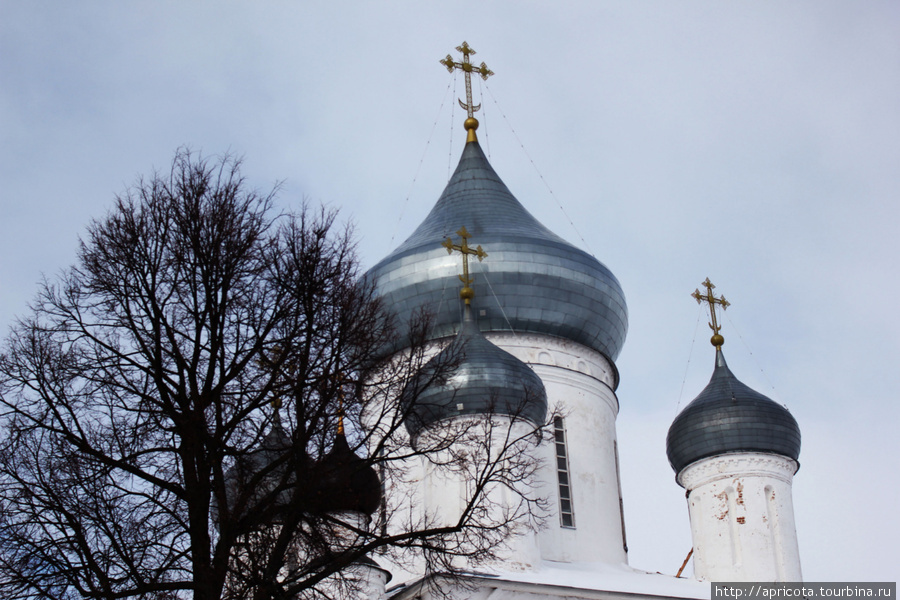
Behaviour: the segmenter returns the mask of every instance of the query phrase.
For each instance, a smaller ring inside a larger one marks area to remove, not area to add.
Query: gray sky
[[[900,241],[900,3],[888,1],[520,2],[39,2],[0,2],[0,327],[24,312],[42,274],[53,275],[73,261],[78,237],[137,176],[168,165],[177,147],[185,144],[208,155],[229,151],[245,157],[244,174],[261,189],[283,179],[282,207],[297,206],[303,198],[332,204],[357,223],[363,262],[370,267],[411,233],[437,199],[462,148],[464,114],[454,102],[465,90],[437,61],[466,40],[497,75],[474,90],[483,107],[479,137],[500,176],[524,205],[552,230],[596,255],[620,278],[630,308],[630,331],[619,364],[619,438],[631,565],[674,574],[691,545],[686,504],[665,459],[665,433],[676,412],[699,393],[711,374],[714,358],[704,317],[690,294],[708,275],[731,303],[723,327],[728,362],[739,379],[791,408],[804,437],[793,493],[804,575],[810,581],[900,580],[898,497],[900,321],[893,303],[900,294]]]

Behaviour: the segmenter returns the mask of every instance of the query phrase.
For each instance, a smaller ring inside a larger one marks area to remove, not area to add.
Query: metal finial
[[[345,398],[344,393],[344,383],[345,379],[342,371],[338,370],[333,376],[333,380],[337,386],[337,392],[339,405],[338,406],[338,420],[336,433],[341,436],[345,435],[344,418],[344,402]]]
[[[451,255],[455,249],[462,254],[463,262],[463,275],[458,276],[464,286],[460,292],[460,297],[464,299],[466,304],[470,304],[471,297],[474,297],[474,291],[470,286],[473,281],[469,276],[468,261],[468,256],[473,255],[477,257],[480,263],[487,255],[480,245],[473,249],[468,245],[468,240],[471,236],[464,226],[456,232],[461,238],[460,244],[454,244],[450,236],[441,244]]]
[[[263,369],[274,374],[279,370],[278,364],[281,360],[281,356],[285,350],[279,343],[272,348],[271,355],[267,355],[264,351],[260,353],[260,357],[257,360],[258,365]],[[269,403],[272,408],[272,416],[273,422],[280,425],[281,421],[280,410],[282,407],[282,400],[281,396],[276,394]]]
[[[706,288],[706,294],[701,294],[697,288],[691,295],[700,304],[705,301],[709,304],[711,319],[710,328],[714,331],[710,341],[718,350],[724,343],[724,338],[719,332],[721,328],[716,319],[715,305],[719,304],[723,311],[731,304],[722,296],[716,298],[712,291],[716,287],[708,278],[702,283]]]
[[[280,425],[281,421],[280,409],[282,408],[282,400],[280,396],[277,396],[272,399],[271,404],[273,411],[273,422]]]
[[[466,88],[466,104],[458,100],[461,107],[467,111],[467,118],[464,124],[467,131],[467,142],[477,141],[475,131],[478,127],[478,121],[473,116],[481,107],[480,103],[476,106],[473,102],[471,84],[471,76],[473,72],[481,76],[484,81],[494,74],[483,61],[478,68],[470,62],[470,56],[476,53],[465,41],[455,49],[463,55],[463,62],[455,62],[450,54],[440,61],[451,73],[456,69],[461,69],[464,73]]]

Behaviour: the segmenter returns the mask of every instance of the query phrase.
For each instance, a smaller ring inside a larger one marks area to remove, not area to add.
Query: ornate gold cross
[[[283,347],[279,343],[273,347],[270,357],[263,350],[258,361],[258,365],[265,370],[270,372],[274,375],[278,368],[277,363],[281,360],[281,356],[284,351]],[[280,410],[283,404],[281,396],[276,394],[270,402],[273,412],[273,420],[280,424]]]
[[[272,418],[273,422],[276,426],[281,426],[281,416],[282,400],[280,396],[276,396],[271,400],[270,404],[273,410]]]
[[[332,373],[326,376],[324,381],[320,382],[319,393],[323,395],[330,394],[329,386],[334,385],[336,390],[338,403],[337,418],[338,419],[336,433],[339,435],[345,435],[344,419],[345,413],[344,407],[345,401],[344,385],[348,383],[348,379],[342,370],[339,368]]]
[[[474,291],[470,286],[473,280],[469,278],[468,259],[469,254],[477,257],[480,263],[487,255],[480,245],[473,249],[468,245],[468,240],[471,236],[464,226],[456,232],[461,238],[460,244],[454,244],[449,236],[441,245],[448,250],[448,254],[452,254],[454,250],[458,251],[462,254],[463,262],[463,275],[458,276],[464,286],[460,293],[460,297],[464,299],[466,304],[470,304],[471,297],[474,297]]]
[[[723,311],[731,304],[723,296],[716,298],[712,291],[716,287],[708,278],[702,283],[706,288],[706,294],[701,294],[697,288],[691,295],[699,304],[705,301],[709,304],[712,322],[708,324],[714,333],[711,339],[711,343],[718,348],[724,344],[724,337],[719,334],[721,327],[717,322],[715,310],[715,305],[719,304]]]
[[[457,51],[463,54],[463,62],[455,62],[450,54],[440,61],[451,73],[456,69],[461,69],[464,73],[466,88],[466,104],[458,100],[461,107],[467,110],[467,114],[469,118],[473,118],[473,114],[481,108],[481,105],[473,105],[471,85],[471,73],[474,72],[480,75],[485,81],[490,76],[494,74],[483,61],[479,67],[475,67],[470,61],[470,55],[477,53],[464,41],[461,46],[456,47]]]
[[[338,418],[337,435],[345,435],[344,420],[344,401],[345,399],[343,386],[345,381],[343,373],[339,371],[334,375],[338,388],[338,398],[339,402],[338,413]]]

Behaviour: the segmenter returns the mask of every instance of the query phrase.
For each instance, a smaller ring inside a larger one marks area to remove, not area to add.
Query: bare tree
[[[295,598],[335,593],[369,552],[378,550],[401,562],[412,553],[424,555],[432,568],[452,573],[456,555],[475,561],[489,559],[518,521],[534,512],[540,502],[526,488],[534,466],[517,447],[535,443],[534,427],[508,428],[499,443],[490,418],[445,423],[413,449],[403,429],[404,413],[397,402],[429,355],[423,318],[400,355],[383,356],[396,335],[390,315],[360,277],[350,229],[337,227],[334,213],[305,207],[296,215],[275,212],[274,193],[249,190],[234,159],[205,160],[179,150],[169,172],[142,180],[119,197],[107,217],[90,224],[75,266],[42,285],[29,317],[17,321],[0,357],[0,594],[7,598],[144,598],[148,599]],[[418,456],[444,470],[463,473],[470,485],[460,515],[445,523],[428,514],[396,514],[396,504],[385,504],[372,525],[330,508],[350,484],[345,480],[375,466],[387,488],[400,491],[411,459]],[[500,510],[492,506],[490,490],[500,484],[516,491],[520,500]],[[452,361],[434,373],[435,382],[454,369]]]

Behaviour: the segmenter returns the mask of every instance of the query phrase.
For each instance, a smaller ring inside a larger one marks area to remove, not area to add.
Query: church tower
[[[534,451],[541,437],[536,434],[547,418],[547,395],[543,384],[531,367],[486,339],[481,332],[471,305],[475,292],[468,266],[469,254],[482,259],[488,255],[480,245],[474,250],[468,244],[469,234],[464,226],[458,232],[462,243],[455,245],[450,237],[443,244],[450,253],[461,252],[463,268],[461,298],[464,302],[462,323],[456,336],[420,370],[401,398],[401,408],[412,446],[418,449],[423,442],[435,450],[426,462],[422,480],[424,509],[442,524],[452,524],[459,519],[476,486],[484,486],[484,498],[494,524],[501,522],[510,524],[509,536],[498,536],[493,539],[502,544],[494,550],[495,560],[514,570],[529,570],[541,562],[529,525],[529,498],[534,498],[527,475],[521,478],[516,474],[528,473],[535,460]],[[505,475],[496,480],[479,476],[499,463]],[[444,464],[445,468],[430,468],[435,464]]]
[[[767,582],[800,581],[802,577],[792,503],[792,478],[799,467],[800,431],[796,421],[787,409],[740,382],[729,369],[722,350],[724,342],[716,316],[716,304],[724,308],[730,305],[724,298],[713,295],[714,285],[706,278],[706,292],[694,291],[693,298],[709,304],[713,331],[711,342],[715,348],[715,367],[709,384],[674,420],[667,437],[667,454],[679,485],[686,489],[692,531],[694,576],[703,581],[756,581]]]
[[[538,376],[553,418],[554,442],[539,445],[538,491],[548,502],[545,527],[532,536],[531,550],[521,549],[518,564],[535,566],[535,561],[623,564],[627,559],[618,465],[616,431],[618,374],[615,364],[627,332],[627,310],[621,285],[609,269],[595,258],[549,231],[516,199],[491,166],[479,144],[470,79],[472,72],[486,79],[493,74],[483,62],[479,67],[469,62],[474,50],[464,43],[456,49],[464,55],[461,63],[449,56],[441,61],[450,71],[462,70],[466,79],[467,141],[457,168],[431,212],[406,241],[369,271],[378,293],[406,328],[413,314],[423,308],[433,315],[430,338],[437,342],[451,339],[486,340]],[[447,252],[447,239],[464,230],[487,249],[490,258],[478,263],[479,293],[471,299],[458,298],[458,259]],[[469,400],[440,405],[439,413],[422,413],[423,423],[412,424],[414,430],[435,418],[448,418],[478,411]],[[403,351],[402,342],[394,350]]]

